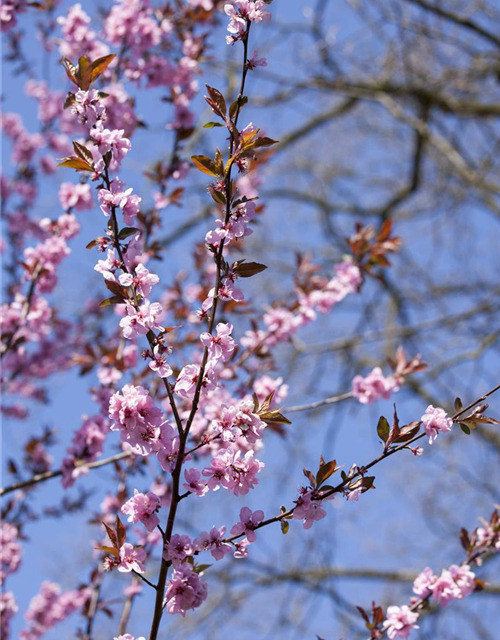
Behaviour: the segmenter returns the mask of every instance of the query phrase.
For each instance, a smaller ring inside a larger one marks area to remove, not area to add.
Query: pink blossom
[[[90,596],[91,590],[86,588],[75,591],[69,591],[62,594],[59,585],[47,581],[41,584],[40,593],[31,600],[29,607],[25,614],[25,618],[28,623],[28,629],[21,631],[20,636],[20,640],[36,640],[57,624],[63,621],[70,615],[82,607]]]
[[[223,526],[217,529],[214,525],[210,531],[211,532],[201,532],[199,538],[194,540],[194,548],[198,551],[210,551],[215,560],[221,560],[226,554],[231,553],[232,549],[231,544],[223,542],[223,539],[225,534],[226,528]]]
[[[134,571],[141,574],[145,572],[144,562],[147,556],[146,552],[142,547],[134,548],[132,544],[128,543],[124,543],[120,549],[119,555],[120,561],[117,568],[121,572],[129,572]]]
[[[165,544],[163,557],[167,560],[176,564],[183,561],[188,556],[193,556],[194,548],[191,539],[186,535],[174,534],[169,541]]]
[[[71,105],[71,112],[77,116],[79,122],[88,128],[101,127],[103,122],[106,118],[106,110],[100,98],[97,90],[84,91],[80,90],[76,92],[75,97]],[[97,132],[97,129],[92,130]]]
[[[111,426],[111,430],[119,430],[123,442],[130,446],[135,453],[145,456],[157,451],[161,446],[160,438],[162,430],[160,426],[166,429],[168,425],[163,425],[163,416],[161,410],[156,407],[147,390],[140,386],[125,385],[120,393],[116,393],[111,397],[109,407],[109,417],[116,422]]]
[[[140,263],[135,269],[135,273],[124,273],[119,276],[119,283],[127,287],[133,285],[139,293],[145,297],[149,297],[153,286],[159,283],[159,279],[158,275],[149,272],[149,270]]]
[[[109,421],[99,414],[91,417],[83,416],[82,424],[79,429],[74,432],[71,446],[68,450],[62,464],[62,483],[64,488],[70,487],[80,475],[88,473],[88,467],[76,464],[79,462],[90,462],[96,460],[102,453],[104,441],[109,430]]]
[[[429,443],[432,444],[438,435],[440,431],[449,432],[453,425],[453,421],[442,408],[436,408],[432,405],[429,405],[421,419],[426,434],[429,438]]]
[[[146,298],[137,310],[130,304],[126,304],[127,316],[121,319],[119,324],[122,329],[123,336],[128,339],[132,339],[140,335],[146,335],[149,330],[160,330],[162,329],[157,320],[163,312],[160,303],[152,303]]]
[[[122,161],[131,148],[130,140],[124,136],[124,129],[107,129],[95,128],[91,130],[90,134],[97,146],[102,157],[111,151],[112,159],[109,165],[111,170],[117,170],[120,166]],[[104,161],[95,164],[100,173],[104,168]]]
[[[149,532],[153,531],[159,523],[159,519],[156,513],[160,506],[160,500],[153,492],[140,493],[134,488],[134,496],[129,499],[121,508],[122,513],[129,515],[128,521],[133,523],[142,522]]]
[[[296,506],[293,512],[293,518],[296,519],[303,520],[303,525],[304,529],[310,529],[315,521],[319,521],[326,517],[326,512],[322,507],[322,501],[318,499],[313,499],[314,493],[303,487],[300,490],[298,499],[295,502]]]
[[[235,550],[234,555],[235,558],[240,559],[248,557],[248,547],[251,543],[246,538],[241,539],[241,540],[233,542]]]
[[[263,58],[258,58],[258,51],[256,50],[255,49],[251,57],[247,61],[247,66],[249,70],[253,70],[257,67],[265,67],[267,66],[267,62],[266,58],[262,57]]]
[[[17,527],[7,522],[3,522],[0,526],[0,584],[6,579],[6,577],[17,571],[21,563],[21,559],[22,549],[17,540],[19,535]]]
[[[168,612],[172,614],[180,614],[184,617],[187,610],[194,609],[200,606],[205,600],[207,596],[208,590],[206,583],[201,580],[201,574],[197,574],[189,563],[184,563],[175,567],[171,578],[168,583],[164,603]]]
[[[208,487],[202,480],[200,471],[196,468],[189,469],[184,469],[184,477],[186,481],[183,485],[184,488],[191,493],[194,493],[199,496],[203,496],[208,491]]]
[[[425,598],[431,594],[433,586],[437,578],[429,567],[426,567],[416,578],[413,584],[413,592],[420,598]]]
[[[240,535],[244,534],[250,543],[255,542],[256,538],[255,530],[264,518],[264,512],[260,510],[253,512],[247,507],[243,507],[240,512],[240,521],[233,526],[231,530],[231,535]]]
[[[379,367],[375,367],[369,375],[363,378],[359,375],[355,376],[352,382],[352,395],[357,398],[360,403],[365,404],[369,404],[381,398],[389,399],[392,393],[399,390],[399,386],[395,378],[391,376],[386,378]]]
[[[475,574],[470,569],[469,565],[465,564],[460,566],[456,565],[450,565],[449,572],[453,579],[456,586],[456,599],[463,599],[472,593],[476,589]]]
[[[253,451],[248,451],[242,459],[242,451],[231,445],[226,449],[221,449],[211,461],[210,467],[203,469],[202,474],[208,478],[207,486],[212,490],[216,490],[221,486],[234,493],[234,495],[246,495],[258,482],[256,476],[265,465],[256,459]]]
[[[154,359],[149,362],[149,368],[154,371],[158,373],[161,378],[165,378],[173,374],[173,370],[167,362],[166,360],[167,356],[171,353],[172,349],[171,347],[167,347],[159,344],[154,347],[153,352]]]
[[[189,400],[193,398],[198,381],[200,368],[198,365],[190,364],[183,367],[174,385],[174,392],[181,397]],[[205,374],[202,384],[202,389],[206,391],[214,388],[214,384]]]
[[[106,216],[110,216],[113,207],[121,208],[124,218],[124,223],[128,226],[134,225],[136,217],[140,209],[139,205],[141,198],[133,193],[133,188],[124,189],[125,183],[116,178],[110,182],[110,190],[102,188],[98,190],[98,199],[102,211]],[[147,277],[148,271],[143,277]],[[152,281],[151,285],[157,283]],[[152,276],[153,281],[156,276]]]
[[[212,335],[207,332],[201,334],[200,339],[203,345],[208,348],[209,358],[216,361],[221,360],[226,363],[230,358],[236,346],[236,343],[230,335],[233,329],[233,325],[229,323],[219,323],[216,327],[216,336]]]
[[[0,591],[0,637],[6,639],[9,637],[10,627],[10,622],[17,612],[18,607],[12,591]]]
[[[383,624],[383,628],[387,633],[388,638],[392,639],[397,638],[407,639],[413,629],[417,629],[420,627],[415,624],[419,617],[418,613],[412,611],[406,604],[401,607],[395,606],[388,607],[387,614],[387,618]]]
[[[73,209],[80,211],[87,209],[91,209],[93,205],[92,195],[90,185],[81,183],[75,184],[65,182],[61,184],[59,191],[59,199],[62,208],[66,211]]]

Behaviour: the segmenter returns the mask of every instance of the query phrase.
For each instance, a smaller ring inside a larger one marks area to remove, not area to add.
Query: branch
[[[50,471],[40,474],[34,476],[30,479],[18,482],[5,488],[0,488],[0,497],[16,490],[25,488],[45,481],[55,477],[61,476],[63,472],[61,468],[54,471]],[[131,452],[121,452],[110,457],[100,460],[94,462],[78,464],[76,468],[82,469],[80,468],[93,469],[98,468],[135,455]]]

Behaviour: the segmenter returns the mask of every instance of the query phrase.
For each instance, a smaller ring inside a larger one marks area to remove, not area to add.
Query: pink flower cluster
[[[392,393],[399,390],[399,386],[397,381],[393,376],[385,377],[380,367],[375,367],[368,376],[363,377],[359,375],[355,376],[352,382],[352,394],[361,404],[370,404],[382,398],[389,399]]]
[[[383,629],[391,640],[395,638],[408,638],[412,630],[420,627],[414,623],[418,620],[419,614],[411,610],[406,604],[401,607],[395,606],[389,606],[387,612],[387,618],[384,622]]]
[[[88,473],[88,468],[77,464],[80,462],[91,462],[97,459],[102,453],[104,441],[109,430],[109,421],[101,415],[96,415],[90,417],[84,416],[82,425],[74,434],[71,447],[68,449],[67,456],[62,463],[62,483],[64,488],[70,487],[80,475]]]
[[[252,350],[264,347],[271,347],[279,343],[287,341],[302,327],[315,320],[317,316],[316,312],[325,313],[330,312],[333,307],[348,295],[357,291],[362,283],[362,277],[358,266],[349,260],[347,260],[335,266],[336,275],[330,281],[325,281],[321,278],[311,283],[315,285],[307,294],[298,289],[298,304],[293,311],[286,307],[276,307],[269,310],[263,318],[266,329],[247,331],[241,342],[242,346]]]
[[[10,622],[17,612],[18,607],[12,591],[0,591],[0,637],[6,639],[9,637],[10,629]]]
[[[70,251],[64,238],[60,236],[49,236],[43,243],[39,244],[35,247],[27,247],[24,251],[24,263],[26,271],[25,278],[31,280],[38,269],[39,274],[36,280],[36,287],[39,292],[44,293],[48,293],[52,292],[58,281],[56,273],[57,269],[65,257],[69,255]]]
[[[36,640],[57,624],[63,621],[70,615],[82,607],[90,596],[91,592],[88,588],[62,593],[59,585],[47,581],[41,584],[40,593],[31,600],[29,607],[25,615],[28,624],[28,628],[20,632],[20,640]]]
[[[125,542],[121,547],[119,553],[118,571],[127,573],[133,571],[141,574],[145,572],[144,562],[147,557],[146,551],[141,547],[135,547],[131,544]]]
[[[453,565],[443,570],[440,576],[434,575],[429,567],[423,570],[417,577],[414,582],[413,589],[414,593],[420,598],[425,598],[430,597],[438,602],[441,606],[445,606],[450,602],[463,599],[472,593],[476,586],[475,579],[475,575],[470,569],[469,565],[465,564],[460,566]]]
[[[230,20],[228,30],[232,35],[226,37],[227,44],[233,44],[238,41],[245,38],[249,22],[268,22],[271,16],[270,12],[265,9],[265,4],[264,0],[234,0],[234,2],[225,4],[224,9],[225,13],[229,16]]]
[[[133,189],[129,188],[124,190],[125,184],[117,178],[111,181],[109,190],[102,188],[98,190],[98,199],[101,210],[107,218],[111,215],[112,207],[121,209],[125,226],[133,226],[135,223],[135,219],[140,209],[139,204],[142,199],[138,196],[133,194]]]
[[[326,517],[326,512],[322,507],[322,501],[316,491],[301,487],[299,491],[299,495],[298,499],[294,501],[296,505],[293,512],[293,519],[303,520],[303,525],[304,529],[310,529],[313,525],[315,521],[319,521]]]
[[[449,432],[453,425],[453,421],[442,408],[436,408],[432,405],[429,405],[421,419],[426,434],[429,438],[429,443],[432,444],[440,432]]]
[[[257,475],[265,465],[255,458],[252,450],[248,451],[242,457],[242,452],[236,445],[232,444],[225,449],[220,449],[212,459],[209,467],[203,468],[202,475],[207,478],[207,486],[212,490],[218,490],[221,486],[236,495],[246,495],[258,482]]]
[[[257,536],[256,535],[255,530],[262,522],[264,518],[264,512],[260,510],[253,512],[247,507],[243,507],[240,512],[240,521],[233,526],[230,534],[239,536],[244,534],[249,543],[255,542]]]
[[[94,60],[109,53],[109,48],[102,43],[96,40],[96,32],[90,28],[91,20],[90,16],[83,10],[81,4],[78,3],[71,6],[68,11],[67,17],[60,16],[56,19],[62,30],[62,36],[59,46],[61,56],[66,57],[72,60],[76,60],[81,56],[87,56],[90,60]]]
[[[227,223],[219,219],[216,220],[217,229],[209,231],[206,235],[205,242],[208,244],[218,248],[222,239],[226,247],[232,241],[252,234],[252,230],[248,226],[255,216],[255,206],[254,202],[248,201],[240,204],[230,212],[231,214]]]
[[[220,560],[233,550],[230,544],[223,541],[226,530],[227,529],[223,526],[217,529],[214,525],[210,531],[211,532],[201,532],[199,537],[195,539],[193,545],[195,550],[199,552],[209,551],[215,560]]]
[[[7,32],[14,28],[17,24],[17,14],[25,12],[28,6],[27,0],[3,0],[0,9],[0,18],[1,32]]]
[[[205,601],[208,591],[207,584],[201,580],[202,573],[196,573],[190,563],[175,564],[171,579],[168,582],[164,600],[164,605],[169,613],[185,616],[186,611],[197,608]]]
[[[60,185],[59,192],[59,200],[62,208],[66,211],[74,210],[77,211],[81,211],[93,208],[93,202],[91,189],[89,184],[81,184],[83,183],[74,184],[67,182],[65,182]]]
[[[144,456],[160,451],[166,445],[171,445],[173,429],[164,419],[162,411],[154,405],[153,399],[149,395],[149,391],[141,386],[125,385],[121,391],[112,395],[109,406],[109,417],[116,422],[111,425],[111,430],[120,431],[121,441],[136,454]]]
[[[129,499],[121,508],[122,513],[128,515],[128,521],[134,523],[141,522],[146,527],[147,531],[152,532],[159,523],[157,512],[160,506],[160,500],[157,495],[152,492],[145,493],[140,493],[134,488],[134,496]]]
[[[17,527],[11,523],[3,522],[0,526],[0,584],[2,584],[8,576],[17,571],[21,563],[21,559],[22,549],[17,540],[19,535]]]

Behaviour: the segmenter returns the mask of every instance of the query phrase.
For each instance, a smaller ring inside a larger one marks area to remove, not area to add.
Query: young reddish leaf
[[[334,474],[337,469],[336,464],[336,460],[334,460],[329,462],[322,465],[317,472],[316,477],[317,486],[320,487],[324,481],[325,481]]]
[[[233,271],[243,278],[250,277],[259,273],[267,269],[266,265],[255,262],[248,262],[248,263],[243,260],[236,262],[233,266]]]
[[[116,527],[118,539],[118,548],[121,548],[126,539],[126,532],[125,528],[117,514],[116,519]]]
[[[128,299],[128,293],[127,288],[113,281],[105,280],[105,287],[115,295],[124,299]]]
[[[68,58],[63,58],[61,62],[65,70],[68,77],[72,82],[78,86],[78,81],[76,76],[77,70],[77,69]]]
[[[206,100],[216,114],[225,119],[227,110],[226,103],[224,98],[221,92],[214,88],[207,85],[206,86],[209,94],[209,98],[205,97]]]
[[[102,309],[103,308],[113,305],[120,304],[124,304],[124,300],[122,297],[118,296],[112,296],[101,301],[99,305]]]
[[[455,412],[458,412],[462,410],[463,406],[461,399],[458,396],[455,400],[454,404]]]
[[[310,483],[313,488],[316,486],[316,481],[315,476],[312,474],[313,473],[304,467],[303,469],[303,473],[305,477],[309,480]]]
[[[254,142],[253,147],[254,148],[259,148],[271,146],[278,143],[279,142],[268,137],[260,137]]]
[[[99,58],[93,62],[92,62],[90,66],[91,82],[93,82],[104,72],[114,59],[117,56],[114,54],[110,54]]]
[[[101,546],[99,547],[95,547],[95,550],[102,551],[112,554],[116,557],[118,558],[119,556],[119,550],[114,547],[105,546]]]
[[[110,539],[114,546],[114,547],[119,548],[118,541],[118,539],[115,531],[104,522],[102,522]]]
[[[71,156],[63,159],[58,165],[60,167],[64,167],[76,169],[78,171],[86,171],[93,172],[94,168],[85,160],[79,157],[75,156]]]
[[[195,166],[202,172],[213,177],[222,177],[217,171],[216,165],[212,160],[205,156],[201,155],[195,155],[191,157],[191,159]]]
[[[258,413],[259,417],[264,421],[267,422],[291,425],[291,421],[280,413],[279,409],[273,409],[273,410],[261,412]]]
[[[73,140],[73,145],[76,155],[80,158],[84,160],[91,166],[93,165],[93,157],[91,152],[83,145]]]
[[[118,235],[118,239],[120,240],[124,240],[129,237],[136,234],[139,230],[139,229],[131,227],[125,227],[120,230],[120,231]]]

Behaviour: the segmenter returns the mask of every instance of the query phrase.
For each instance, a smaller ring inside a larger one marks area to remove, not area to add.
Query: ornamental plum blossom
[[[413,592],[420,598],[426,598],[432,593],[432,589],[435,582],[437,578],[433,573],[431,568],[427,567],[415,578],[413,585]]]
[[[132,273],[124,273],[119,276],[119,280],[120,284],[127,287],[132,285],[136,288],[137,292],[146,298],[150,296],[153,286],[159,283],[159,276],[150,272],[144,265],[140,264],[135,268],[133,275]]]
[[[153,350],[153,359],[149,363],[149,368],[154,371],[158,373],[161,378],[165,378],[173,374],[173,370],[167,362],[166,359],[168,355],[172,352],[172,348],[161,344],[157,344]]]
[[[184,477],[186,482],[182,485],[186,490],[199,496],[203,496],[207,493],[208,489],[207,485],[202,481],[200,471],[196,468],[189,469],[184,469]]]
[[[102,211],[106,216],[110,216],[113,207],[117,207],[121,209],[124,217],[124,222],[126,226],[131,226],[135,223],[135,219],[140,209],[139,204],[142,199],[138,196],[133,194],[133,188],[124,189],[125,183],[117,178],[111,181],[109,190],[102,188],[98,190],[98,200]]]
[[[17,612],[18,608],[14,595],[11,591],[0,591],[0,637],[7,639],[9,637],[10,627],[10,622]]]
[[[160,499],[153,492],[139,493],[137,489],[134,489],[134,496],[129,499],[121,508],[122,513],[128,515],[128,521],[134,523],[141,522],[149,532],[153,531],[159,523],[159,519],[156,512],[160,505]]]
[[[59,194],[59,199],[62,208],[66,211],[73,209],[77,211],[82,211],[86,209],[91,209],[93,205],[92,195],[90,185],[81,183],[75,184],[65,182],[60,185]]]
[[[406,604],[401,607],[395,606],[388,607],[387,614],[387,618],[383,625],[383,629],[391,640],[395,638],[407,639],[413,629],[417,629],[420,627],[415,624],[419,617],[418,613],[412,611]]]
[[[147,390],[140,386],[125,385],[120,393],[116,393],[111,397],[109,407],[109,417],[116,422],[111,426],[111,430],[119,430],[122,442],[130,446],[134,453],[144,456],[156,451],[160,448],[161,424],[165,430],[162,411],[156,407]]]
[[[211,461],[210,467],[203,469],[202,474],[208,478],[207,484],[210,489],[215,491],[221,486],[237,495],[246,495],[258,482],[256,476],[263,468],[265,464],[255,459],[253,451],[248,451],[242,459],[242,452],[233,445],[231,445],[226,449],[221,449]]]
[[[61,588],[55,583],[46,581],[42,583],[39,594],[34,597],[30,602],[29,607],[25,614],[25,618],[28,624],[28,629],[22,630],[19,636],[20,640],[36,640],[57,624],[63,621],[70,615],[82,607],[91,595],[91,590],[87,588],[61,593]]]
[[[227,362],[230,358],[236,346],[236,344],[231,335],[234,326],[230,323],[219,323],[216,327],[216,335],[205,332],[200,335],[200,339],[203,345],[208,348],[208,352],[210,360]]]
[[[166,542],[164,549],[163,556],[166,560],[177,564],[183,561],[188,556],[193,556],[194,548],[191,539],[186,535],[174,534],[169,541]]]
[[[232,35],[226,37],[226,43],[231,44],[245,37],[247,29],[247,21],[256,22],[267,22],[270,18],[270,12],[264,9],[265,5],[264,0],[234,0],[234,2],[225,4],[224,9],[225,13],[231,18],[227,29]]]
[[[392,393],[399,390],[399,386],[395,378],[391,376],[387,377],[384,376],[380,367],[375,367],[369,375],[365,377],[359,375],[355,376],[352,382],[352,395],[357,398],[360,403],[365,404],[370,404],[381,398],[389,399]]]
[[[223,540],[226,530],[227,529],[223,526],[217,529],[214,525],[210,531],[211,532],[201,532],[199,537],[194,540],[194,549],[199,552],[204,551],[210,551],[215,560],[221,560],[226,554],[231,553],[232,549],[231,544],[223,542]]]
[[[88,467],[76,464],[79,462],[91,462],[97,459],[102,453],[104,441],[109,430],[109,421],[99,414],[91,417],[83,416],[83,421],[81,426],[74,434],[71,446],[67,452],[67,456],[62,463],[62,482],[64,489],[72,486],[77,478],[81,475],[88,473]]]
[[[440,431],[449,432],[453,425],[453,421],[442,408],[436,408],[432,405],[429,405],[421,419],[426,434],[429,438],[429,443],[432,444],[437,437]]]
[[[128,543],[124,543],[120,549],[119,556],[120,560],[117,569],[121,572],[129,572],[134,571],[141,574],[145,572],[144,562],[147,556],[146,551],[142,548],[134,548],[132,544]]]
[[[19,534],[18,529],[15,525],[4,521],[0,526],[0,583],[3,583],[7,576],[17,571],[21,563],[21,557],[22,549],[17,540]]]
[[[169,613],[185,615],[187,610],[194,609],[200,606],[205,600],[207,596],[208,590],[206,583],[201,580],[201,574],[197,574],[189,563],[184,563],[175,567],[171,578],[168,582],[167,590],[165,594],[164,605]]]
[[[97,90],[84,91],[80,90],[74,94],[74,99],[71,105],[71,112],[77,116],[79,122],[89,128],[98,128],[102,126],[102,122],[106,119],[106,110],[100,98]]]
[[[233,526],[231,530],[231,535],[245,535],[249,543],[255,542],[257,536],[256,535],[255,530],[264,518],[264,512],[260,510],[253,512],[247,507],[243,507],[240,512],[240,521]]]
[[[121,319],[119,324],[122,329],[123,336],[128,339],[132,339],[140,335],[146,335],[149,330],[162,330],[162,326],[158,324],[157,320],[164,311],[159,303],[152,303],[146,298],[141,305],[136,309],[129,303],[126,304],[127,316]]]
[[[303,520],[303,525],[304,529],[310,529],[315,521],[319,521],[326,517],[326,512],[322,507],[322,500],[318,499],[313,499],[315,496],[314,491],[308,491],[305,487],[301,487],[298,499],[294,501],[296,505],[293,512],[293,518],[296,519]]]

